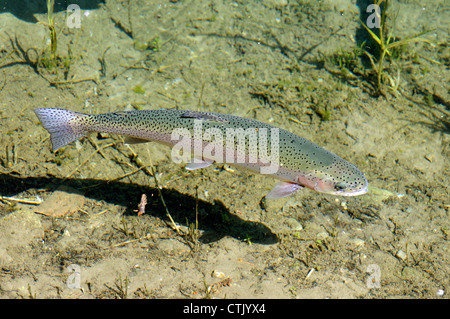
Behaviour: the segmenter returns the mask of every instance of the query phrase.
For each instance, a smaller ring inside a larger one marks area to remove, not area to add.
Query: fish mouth
[[[347,190],[337,191],[333,192],[333,194],[343,196],[356,196],[366,194],[368,190],[368,184],[367,184],[362,187],[357,189],[352,190],[346,189]]]
[[[352,186],[347,184],[339,185],[342,183],[336,183],[329,180],[318,180],[299,183],[300,185],[305,186],[316,191],[329,194],[343,196],[356,196],[366,194],[368,189],[368,182],[361,186]]]

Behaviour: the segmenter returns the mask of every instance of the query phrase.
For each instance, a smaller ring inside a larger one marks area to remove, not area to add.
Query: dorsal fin
[[[180,116],[183,118],[191,118],[209,121],[218,122],[228,122],[228,121],[225,117],[218,114],[206,112],[190,111],[186,111]]]

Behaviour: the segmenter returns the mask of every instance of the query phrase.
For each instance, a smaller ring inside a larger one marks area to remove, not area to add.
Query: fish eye
[[[347,187],[345,183],[339,182],[340,183],[336,183],[335,186],[335,190],[340,191],[346,189]]]

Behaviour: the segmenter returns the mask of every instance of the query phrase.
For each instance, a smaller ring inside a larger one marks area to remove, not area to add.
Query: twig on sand
[[[155,169],[150,157],[149,156],[150,165],[149,165],[151,170],[149,170],[148,166],[143,164],[141,160],[138,157],[138,156],[130,146],[131,145],[126,145],[133,155],[133,160],[138,166],[145,167],[143,168],[149,175],[153,176],[157,190],[158,190],[159,196],[166,212],[167,217],[169,218],[170,222],[169,226],[173,228],[177,233],[178,235],[182,235],[182,233],[179,227],[174,221],[170,213],[165,201],[160,187],[157,179]]]
[[[141,199],[141,200],[138,206],[138,210],[135,210],[135,212],[138,212],[138,216],[145,214],[145,209],[147,202],[147,198],[146,194],[142,194]]]
[[[101,147],[96,150],[90,155],[80,164],[70,173],[65,177],[62,179],[61,184],[67,180],[69,178],[75,173],[92,158],[96,153],[100,153],[101,151],[102,150],[108,147],[115,145],[117,143],[110,143]]]
[[[110,249],[124,246],[128,244],[133,243],[140,241],[144,239],[148,239],[150,236],[148,233],[147,235],[134,239],[129,240],[116,244],[110,246],[105,248],[106,249]]]
[[[178,226],[174,221],[169,211],[164,199],[161,189],[157,180],[153,164],[151,167],[153,175],[155,181],[155,185],[157,189],[162,203],[165,209],[166,213],[166,214],[170,220],[171,224],[171,227],[176,231],[178,235],[182,235],[182,233]]]
[[[0,196],[0,200],[5,201],[10,201],[15,202],[32,205],[39,205],[44,201],[39,197],[38,197],[35,199],[23,199],[14,197]]]

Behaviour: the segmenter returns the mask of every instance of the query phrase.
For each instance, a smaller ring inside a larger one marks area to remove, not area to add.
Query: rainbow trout
[[[124,135],[126,143],[139,143],[153,141],[172,146],[172,160],[177,163],[187,162],[186,168],[191,170],[206,167],[214,163],[225,163],[277,178],[281,180],[269,193],[265,198],[281,198],[292,194],[302,187],[306,187],[322,193],[346,196],[366,194],[368,182],[362,173],[353,165],[340,157],[301,137],[282,129],[252,119],[216,113],[181,110],[157,110],[123,111],[94,115],[90,115],[62,109],[48,108],[39,108],[34,111],[44,127],[50,133],[52,145],[54,151],[84,136],[89,132],[100,132]]]

